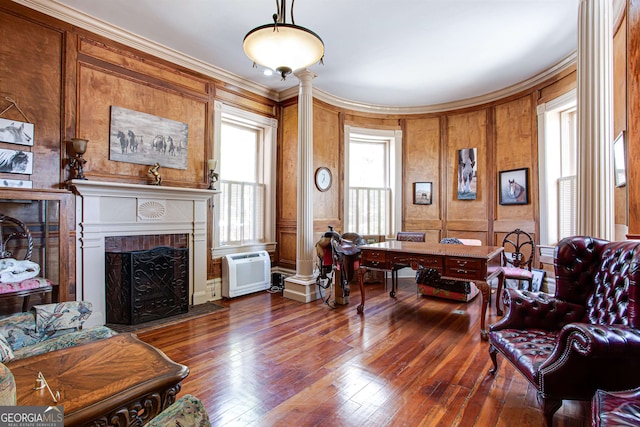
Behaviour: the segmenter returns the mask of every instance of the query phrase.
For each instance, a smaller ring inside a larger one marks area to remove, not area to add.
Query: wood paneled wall
[[[205,160],[213,153],[213,101],[219,100],[278,120],[277,225],[277,249],[275,263],[295,269],[297,206],[297,107],[295,99],[278,103],[90,33],[7,0],[0,0],[0,32],[3,42],[0,48],[0,94],[16,100],[36,127],[34,172],[31,178],[37,188],[60,188],[68,177],[66,140],[78,136],[90,139],[85,173],[91,179],[145,183],[149,180],[145,166],[108,160],[109,106],[115,105],[189,123],[189,156],[187,170],[163,168],[163,184],[204,189],[207,185]],[[487,244],[499,244],[503,233],[519,226],[538,236],[538,203],[536,106],[575,87],[575,71],[568,71],[521,93],[499,101],[455,111],[416,115],[382,115],[345,110],[314,99],[314,167],[328,166],[332,172],[335,184],[325,193],[314,190],[314,230],[318,237],[330,225],[343,232],[344,126],[403,130],[403,163],[402,228],[406,230],[424,230],[430,242],[449,236],[480,239]],[[640,109],[638,82],[640,75],[640,0],[629,0],[626,26],[615,34],[616,77],[626,70],[628,83],[624,89],[629,97],[629,117],[635,117]],[[618,207],[629,202],[629,231],[640,234],[640,192],[637,188],[640,125],[637,120],[629,119],[629,185],[623,190],[616,190],[616,219],[623,218],[628,209]],[[529,205],[499,206],[497,194],[498,171],[529,167]],[[478,148],[477,200],[457,201],[456,157],[458,148]],[[430,181],[434,184],[433,205],[412,205],[413,182]],[[210,260],[208,277],[220,277],[219,264]],[[18,112],[12,109],[4,117],[23,120]],[[618,97],[616,103],[617,118],[625,102]],[[616,131],[627,127],[616,118]]]
[[[0,110],[5,108],[4,97],[8,96],[17,102],[35,126],[35,145],[29,148],[34,154],[34,174],[30,177],[35,188],[61,188],[69,177],[67,165],[67,142],[76,136],[89,139],[84,171],[89,180],[114,181],[143,184],[151,182],[146,165],[109,160],[110,106],[117,106],[154,115],[188,124],[188,156],[186,169],[161,168],[163,185],[192,188],[207,188],[206,159],[212,157],[215,142],[213,138],[213,102],[217,100],[269,117],[277,118],[278,106],[276,102],[120,44],[6,0],[0,0],[0,35],[2,39],[0,69]],[[208,259],[208,278],[220,277],[220,262]],[[25,121],[16,109],[12,109],[2,117]],[[70,264],[70,271],[74,272],[73,260],[63,260]],[[17,178],[8,174],[0,174],[0,178]],[[69,240],[71,248],[75,233],[73,229]],[[213,219],[210,215],[207,228],[211,230]]]

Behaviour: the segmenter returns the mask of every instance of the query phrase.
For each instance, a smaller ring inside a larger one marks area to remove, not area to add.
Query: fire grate
[[[188,248],[157,247],[149,250],[124,252],[105,252],[106,274],[106,317],[107,323],[123,324],[133,325],[188,312],[188,258]]]

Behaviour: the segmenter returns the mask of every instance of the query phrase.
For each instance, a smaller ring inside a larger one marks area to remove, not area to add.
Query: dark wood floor
[[[367,302],[364,315],[357,315],[356,307],[360,297],[356,286],[352,288],[351,304],[333,310],[320,301],[304,304],[283,298],[281,294],[259,293],[223,302],[229,309],[176,325],[140,334],[140,338],[160,348],[171,358],[190,367],[190,374],[183,383],[181,394],[190,393],[199,397],[207,408],[214,426],[436,426],[540,426],[543,422],[533,390],[522,376],[499,356],[500,367],[496,378],[489,374],[488,344],[479,338],[480,296],[468,304],[416,296],[415,282],[408,280],[402,282],[396,299],[391,299],[381,284],[367,285]],[[554,426],[589,426],[589,402],[565,402],[554,418]],[[488,323],[496,322],[495,309],[491,309]]]

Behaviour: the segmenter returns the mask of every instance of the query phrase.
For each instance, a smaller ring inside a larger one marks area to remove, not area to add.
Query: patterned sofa
[[[51,351],[69,347],[109,337],[117,333],[106,326],[100,326],[82,329],[83,323],[88,319],[92,312],[92,306],[90,302],[76,301],[62,303],[39,305],[33,307],[32,311],[12,314],[0,318],[0,362],[0,392],[0,405],[16,405],[16,399],[14,378],[10,371],[3,363]]]
[[[55,304],[39,305],[33,307],[32,311],[14,314],[0,318],[0,361],[5,362],[28,357],[47,352],[74,346],[113,336],[117,333],[104,325],[83,329],[82,326],[92,313],[92,306],[90,302],[74,301]],[[180,398],[153,419],[146,425],[151,427],[176,426],[210,427],[210,420],[202,402],[194,396],[187,394]],[[16,405],[16,387],[13,375],[6,365],[0,362],[0,406],[9,406]]]

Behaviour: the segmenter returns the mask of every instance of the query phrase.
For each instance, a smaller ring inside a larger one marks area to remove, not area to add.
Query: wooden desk
[[[180,383],[190,372],[186,366],[173,362],[161,351],[129,334],[120,334],[110,338],[6,363],[15,377],[17,391],[17,404],[23,406],[64,406],[64,426],[83,425],[118,425],[123,426],[144,425],[172,403],[180,389]],[[33,390],[38,372],[42,373],[53,391],[60,391],[61,400],[55,405],[47,389]]]
[[[432,268],[438,271],[443,278],[468,281],[473,281],[479,288],[482,294],[481,331],[481,336],[483,340],[489,339],[485,326],[487,305],[490,299],[491,291],[488,281],[498,276],[500,290],[504,281],[504,272],[501,266],[501,259],[502,247],[486,246],[475,246],[417,242],[389,241],[375,244],[360,246],[361,256],[359,284],[361,293],[361,303],[357,309],[358,313],[364,313],[365,293],[363,279],[365,272],[370,269],[385,270],[390,271],[396,266],[411,266],[416,269],[420,266]],[[395,296],[395,282],[392,287],[391,296]]]

